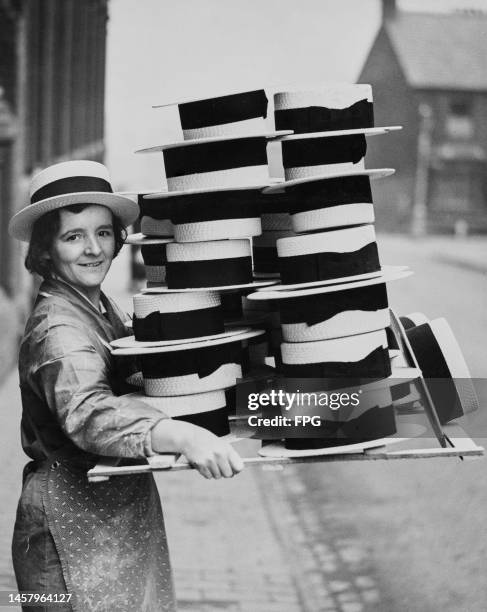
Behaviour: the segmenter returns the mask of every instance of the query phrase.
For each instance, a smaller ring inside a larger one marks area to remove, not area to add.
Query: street
[[[380,602],[374,609],[386,612],[476,612],[485,609],[487,598],[485,575],[487,568],[487,531],[485,527],[485,510],[487,502],[487,472],[484,459],[469,461],[450,459],[358,463],[342,463],[293,467],[294,476],[303,483],[308,503],[325,527],[336,522],[350,530],[350,536],[358,536],[366,551],[381,592]],[[425,258],[424,252],[408,239],[383,236],[378,240],[382,264],[407,264],[416,273],[411,278],[391,283],[388,288],[390,305],[401,315],[420,310],[431,318],[442,316],[447,318],[462,348],[472,375],[479,378],[486,377],[487,367],[487,288],[484,275]],[[479,381],[481,411],[487,404],[486,385]],[[324,542],[334,534],[322,532]],[[479,430],[486,439],[485,426]],[[481,445],[487,441],[476,438]],[[315,547],[318,535],[313,535]]]
[[[295,612],[339,611],[344,612],[476,612],[486,609],[487,534],[484,517],[487,502],[487,478],[484,459],[469,461],[446,459],[385,462],[337,463],[293,466],[281,472],[263,472],[251,469],[230,483],[220,482],[211,487],[187,472],[156,477],[163,499],[182,611]],[[400,315],[419,310],[431,318],[445,316],[456,334],[473,376],[486,378],[487,317],[485,275],[433,259],[417,243],[401,237],[381,236],[378,241],[382,264],[407,264],[416,272],[412,277],[389,284],[389,303]],[[18,428],[20,409],[15,377],[10,377],[3,391],[3,409],[0,413],[0,427],[3,432],[1,486],[0,590],[15,588],[10,561],[10,539],[20,485],[20,472],[25,459],[21,452]],[[485,385],[479,385],[481,406],[486,406]]]

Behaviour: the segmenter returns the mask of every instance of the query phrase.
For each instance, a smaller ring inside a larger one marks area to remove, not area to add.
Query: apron
[[[151,474],[143,474],[127,477],[114,477],[105,482],[89,484],[85,470],[61,459],[51,463],[45,474],[42,493],[42,499],[49,525],[61,563],[67,591],[73,594],[73,611],[108,612],[112,611],[173,612],[175,608],[167,544],[158,492]]]
[[[176,608],[168,550],[159,496],[152,474],[144,474],[111,478],[106,482],[89,483],[85,471],[94,464],[64,456],[63,451],[58,451],[42,462],[32,462],[26,466],[24,490],[19,505],[14,533],[14,562],[16,572],[28,572],[28,584],[18,577],[19,589],[46,592],[65,592],[73,594],[69,606],[55,608],[60,611],[89,612],[175,612]],[[48,530],[55,545],[55,551],[50,549]],[[29,557],[21,558],[21,548]],[[59,560],[63,576],[59,576]]]

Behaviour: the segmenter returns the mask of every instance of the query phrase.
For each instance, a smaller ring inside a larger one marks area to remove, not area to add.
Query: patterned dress
[[[19,371],[23,410],[21,431],[23,448],[32,460],[25,468],[22,494],[19,502],[12,546],[13,559],[19,590],[49,593],[72,593],[69,605],[55,607],[58,611],[109,612],[139,611],[144,612],[175,612],[171,571],[160,500],[152,475],[115,477],[103,483],[89,483],[85,474],[100,456],[143,458],[152,454],[150,433],[153,426],[166,416],[143,402],[125,399],[121,394],[130,390],[124,383],[126,377],[137,368],[129,359],[115,363],[109,349],[109,342],[127,334],[122,315],[112,301],[102,294],[103,314],[74,288],[60,280],[49,280],[42,284],[33,312],[27,324],[19,355]]]

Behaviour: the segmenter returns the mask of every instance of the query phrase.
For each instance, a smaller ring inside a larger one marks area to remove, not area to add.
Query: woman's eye
[[[104,237],[108,237],[112,235],[112,231],[110,230],[101,230],[99,233],[100,236]]]
[[[82,236],[79,234],[71,234],[65,239],[68,241],[74,241],[80,238]]]

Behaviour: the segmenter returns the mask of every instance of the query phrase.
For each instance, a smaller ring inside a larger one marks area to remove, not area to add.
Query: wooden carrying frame
[[[434,447],[397,449],[393,444],[387,444],[353,453],[352,452],[322,455],[312,455],[296,457],[266,457],[254,456],[243,459],[245,465],[261,466],[265,469],[279,469],[288,464],[326,462],[437,458],[441,457],[476,458],[483,456],[485,450],[473,441],[458,424],[453,422],[442,426],[427,386],[423,378],[419,376],[415,382],[425,414],[439,445]],[[120,458],[102,458],[96,466],[88,471],[88,480],[92,482],[103,481],[110,477],[147,472],[166,471],[170,472],[194,469],[183,457],[173,454],[160,454],[150,457],[144,462],[137,461],[130,465],[119,465]],[[391,309],[391,328],[408,366],[419,368],[404,330],[396,314]]]

